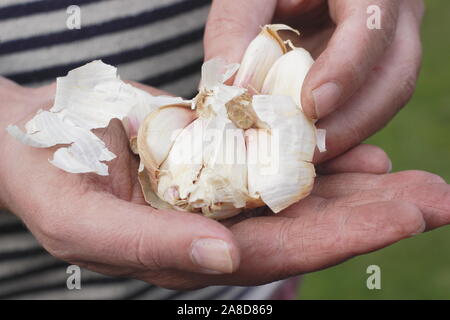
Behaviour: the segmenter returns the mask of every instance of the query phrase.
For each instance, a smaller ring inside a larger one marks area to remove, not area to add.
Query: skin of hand
[[[325,268],[355,256],[381,248],[418,233],[450,223],[450,187],[438,176],[416,171],[387,174],[390,161],[381,149],[368,145],[360,145],[319,167],[323,175],[318,176],[312,195],[275,216],[265,209],[249,212],[220,223],[196,214],[172,211],[155,210],[144,202],[136,175],[139,160],[129,151],[127,135],[119,121],[112,121],[108,128],[96,132],[117,157],[109,163],[109,177],[92,174],[70,174],[51,165],[48,161],[54,150],[33,148],[22,144],[7,134],[5,130],[0,130],[0,203],[19,217],[49,253],[60,259],[104,274],[137,278],[162,287],[174,289],[191,289],[220,284],[255,285]],[[48,109],[53,103],[55,85],[32,89],[22,87],[6,79],[0,79],[0,109],[2,113],[0,127],[4,128],[11,123],[23,123],[30,119],[38,109]],[[154,94],[156,90],[142,85],[135,85]],[[352,169],[366,173],[351,173]]]
[[[300,95],[304,112],[312,118],[319,119],[316,126],[327,129],[327,152],[316,154],[315,162],[322,162],[331,159],[358,144],[384,126],[410,99],[414,90],[421,60],[420,26],[424,9],[423,0],[245,0],[214,0],[208,19],[204,38],[205,60],[220,56],[229,62],[240,62],[244,52],[250,42],[260,31],[260,26],[270,23],[285,23],[301,31],[301,37],[297,45],[305,48],[310,51],[316,60],[306,78]],[[369,29],[366,22],[369,17],[368,8],[374,5],[379,6],[381,14],[381,29]]]

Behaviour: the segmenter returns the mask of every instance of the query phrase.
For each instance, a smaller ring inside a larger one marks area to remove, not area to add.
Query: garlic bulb
[[[93,172],[107,176],[108,169],[104,161],[111,161],[115,156],[91,130],[106,127],[112,118],[121,119],[130,140],[131,150],[139,156],[141,161],[138,176],[146,202],[156,208],[198,212],[215,219],[222,219],[236,215],[243,210],[266,205],[276,213],[307,196],[312,188],[315,175],[314,167],[311,163],[316,145],[323,151],[325,144],[324,132],[316,129],[312,121],[303,114],[300,103],[301,85],[313,61],[305,49],[286,47],[277,30],[294,30],[284,25],[267,25],[248,47],[241,64],[227,65],[218,58],[205,62],[202,68],[202,76],[198,95],[192,100],[162,96],[156,97],[123,82],[117,77],[115,68],[97,60],[72,71],[65,77],[57,79],[57,92],[54,106],[48,111],[41,111],[25,125],[25,134],[16,126],[8,126],[7,131],[24,143],[36,147],[49,147],[59,144],[67,144],[56,151],[52,163],[63,170],[76,173]],[[233,86],[223,84],[237,72]]]

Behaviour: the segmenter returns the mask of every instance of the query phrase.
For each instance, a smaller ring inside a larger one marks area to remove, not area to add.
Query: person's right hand
[[[195,214],[172,211],[158,211],[145,204],[136,177],[138,159],[130,153],[124,129],[118,121],[113,121],[107,129],[97,132],[107,145],[118,157],[109,163],[110,176],[104,177],[92,174],[69,174],[54,167],[47,161],[52,155],[52,150],[31,148],[20,143],[8,135],[4,129],[0,131],[0,203],[19,216],[44,247],[58,258],[104,274],[134,277],[165,288],[190,289],[219,284],[246,285],[262,284],[330,266],[357,255],[375,250],[428,229],[450,223],[450,188],[440,177],[422,172],[409,172],[386,174],[390,162],[384,152],[374,146],[362,145],[321,166],[323,175],[318,177],[312,195],[277,215],[262,209],[264,216],[244,218],[244,214],[223,224]],[[5,79],[0,79],[0,127],[5,128],[7,124],[28,121],[39,108],[49,108],[52,104],[55,86],[32,89],[21,87]],[[152,92],[152,87],[138,86]],[[355,170],[367,173],[348,173]]]
[[[301,37],[293,36],[293,43],[308,50],[316,60],[307,75],[298,96],[301,100],[303,110],[310,118],[318,119],[317,126],[327,130],[327,151],[315,154],[314,163],[320,163],[332,159],[360,143],[385,126],[400,109],[406,105],[414,91],[420,67],[421,57],[420,24],[424,11],[424,0],[222,0],[215,0],[212,5],[206,26],[204,39],[205,61],[215,57],[222,57],[229,63],[240,62],[247,47],[261,30],[260,26],[271,23],[284,23],[301,31]],[[379,7],[381,18],[380,29],[368,28],[367,24],[371,7]],[[235,84],[246,86],[245,82]]]

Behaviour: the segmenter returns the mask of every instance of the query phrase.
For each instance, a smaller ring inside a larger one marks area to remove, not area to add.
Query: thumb
[[[174,211],[156,210],[146,205],[140,205],[121,200],[111,195],[97,194],[85,198],[87,206],[86,210],[79,211],[76,221],[86,221],[90,223],[77,223],[76,230],[74,237],[80,252],[79,260],[87,261],[116,266],[136,268],[157,271],[164,269],[172,269],[199,273],[216,274],[231,273],[236,270],[239,264],[239,251],[232,234],[229,230],[218,222],[196,214]]]
[[[215,0],[212,5],[207,22],[205,32],[204,39],[205,61],[215,57],[220,57],[229,63],[240,62],[243,55],[248,45],[260,31],[260,26],[271,22],[276,6],[276,0],[265,0],[263,6],[260,0],[248,0],[244,1],[238,0]]]
[[[363,0],[359,1],[349,0],[329,0],[331,18],[336,24],[336,28],[325,49],[315,62],[307,76],[302,88],[302,106],[304,110],[310,117],[320,119],[331,113],[342,105],[362,87],[370,74],[374,72],[374,68],[383,56],[393,40],[396,30],[398,14],[398,2],[382,0]],[[372,6],[383,8],[382,28],[374,29],[367,27],[368,9]]]

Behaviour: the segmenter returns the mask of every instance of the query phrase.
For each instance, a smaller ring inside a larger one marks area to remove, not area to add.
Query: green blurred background
[[[415,95],[411,101],[388,126],[367,141],[383,148],[392,159],[394,171],[420,169],[438,174],[450,182],[450,6],[450,0],[426,0],[427,9],[422,29],[423,53],[423,64]],[[338,266],[306,275],[299,291],[299,299],[450,299],[450,225],[443,228],[411,238],[379,251],[352,259]],[[381,290],[368,290],[366,286],[366,267],[373,264],[381,267]]]

